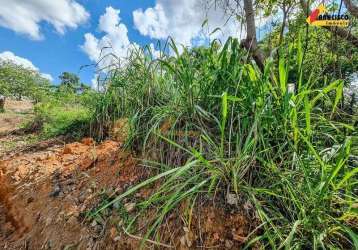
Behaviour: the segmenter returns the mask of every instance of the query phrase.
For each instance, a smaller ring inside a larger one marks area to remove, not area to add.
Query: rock
[[[236,194],[232,193],[230,193],[228,192],[226,196],[227,203],[230,205],[238,205],[238,199]]]
[[[233,242],[229,240],[225,240],[225,248],[230,249],[234,246],[234,243]]]
[[[136,203],[126,203],[124,206],[124,207],[128,213],[132,212],[134,209],[136,205]]]
[[[59,184],[56,184],[53,190],[49,195],[51,197],[55,197],[59,196],[59,195],[61,192],[61,188]]]

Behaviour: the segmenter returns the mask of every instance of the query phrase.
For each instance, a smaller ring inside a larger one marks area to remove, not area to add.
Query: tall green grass
[[[143,160],[143,164],[156,170],[157,175],[130,189],[96,211],[93,215],[97,214],[143,187],[161,179],[161,185],[152,196],[138,204],[141,211],[154,207],[158,210],[156,218],[151,222],[145,238],[158,236],[158,229],[168,214],[184,200],[194,200],[196,196],[206,194],[210,196],[232,193],[252,204],[261,222],[262,233],[253,235],[246,243],[247,249],[258,240],[267,248],[308,249],[346,249],[358,247],[357,228],[357,162],[358,144],[357,129],[353,126],[358,117],[345,114],[340,109],[343,81],[336,79],[327,79],[319,74],[303,75],[311,65],[305,65],[300,41],[287,47],[278,60],[268,59],[264,71],[260,71],[235,39],[230,38],[224,45],[215,40],[208,48],[183,49],[181,54],[173,41],[168,44],[172,57],[164,54],[155,61],[147,50],[136,51],[131,57],[127,66],[111,72],[105,92],[96,107],[95,127],[99,128],[103,136],[104,125],[120,117],[126,117],[130,119],[131,133],[128,145],[140,150],[144,157],[152,156]],[[288,84],[294,84],[295,90],[291,91]]]

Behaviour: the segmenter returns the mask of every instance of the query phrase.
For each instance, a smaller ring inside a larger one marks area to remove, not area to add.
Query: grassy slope
[[[262,74],[248,59],[247,55],[239,48],[238,40],[229,40],[220,50],[215,42],[207,49],[184,50],[180,56],[175,45],[171,45],[175,56],[158,60],[154,62],[140,51],[132,56],[128,67],[115,71],[112,75],[109,89],[97,103],[95,114],[96,131],[103,131],[103,126],[120,117],[129,117],[131,134],[128,144],[142,151],[153,151],[157,162],[144,161],[145,165],[156,168],[159,174],[124,193],[94,213],[100,214],[114,203],[134,193],[142,187],[161,179],[162,184],[156,193],[138,205],[144,210],[154,206],[158,208],[157,217],[152,221],[146,237],[154,236],[158,227],[167,215],[184,200],[191,200],[198,195],[220,193],[224,196],[226,192],[232,193],[254,205],[262,224],[263,233],[251,237],[245,244],[259,241],[269,248],[348,248],[357,247],[357,196],[356,192],[358,140],[356,128],[357,117],[346,114],[341,105],[343,82],[339,80],[329,80],[310,72],[309,65],[304,65],[300,43],[291,45],[289,53],[278,62],[268,61]],[[295,75],[295,93],[289,91],[288,82]],[[296,58],[294,65],[289,58]]]

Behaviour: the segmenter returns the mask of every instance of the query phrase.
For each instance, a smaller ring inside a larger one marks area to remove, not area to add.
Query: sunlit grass
[[[241,48],[236,39],[229,39],[222,47],[215,41],[208,48],[184,49],[181,54],[172,41],[169,46],[174,56],[165,56],[153,61],[148,53],[139,50],[130,57],[128,66],[111,72],[106,91],[96,107],[93,127],[103,137],[106,125],[120,117],[129,118],[131,131],[127,145],[140,150],[144,156],[153,155],[152,159],[144,159],[143,165],[157,169],[157,174],[125,192],[93,213],[99,214],[116,202],[134,193],[145,186],[161,180],[161,185],[152,196],[138,205],[142,212],[154,206],[158,209],[157,217],[152,221],[145,238],[156,236],[159,227],[169,213],[183,201],[204,194],[212,195],[230,192],[246,199],[253,205],[262,223],[263,232],[252,236],[246,243],[246,248],[258,241],[267,248],[310,249],[336,248],[343,249],[358,247],[356,231],[357,211],[357,132],[354,124],[357,118],[346,114],[340,109],[343,85],[341,80],[324,78],[318,75],[303,75],[302,49],[291,49],[302,45],[290,46],[285,57],[281,56],[279,62],[268,59],[264,72],[260,72]],[[298,57],[295,65],[288,65],[289,57]],[[287,82],[291,73],[298,76],[294,83]],[[289,84],[296,86],[294,91],[290,90]]]

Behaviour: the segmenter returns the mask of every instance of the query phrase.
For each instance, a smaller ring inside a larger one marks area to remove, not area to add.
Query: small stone
[[[95,220],[93,220],[93,222],[91,224],[92,227],[95,227],[97,225],[97,221]]]
[[[238,203],[238,199],[236,194],[232,193],[227,193],[226,200],[227,198],[227,203],[230,205],[237,205]]]
[[[56,197],[60,195],[61,189],[60,185],[56,184],[53,190],[49,195],[51,197]]]
[[[234,243],[233,242],[229,240],[225,240],[225,248],[230,249],[233,247]]]
[[[136,203],[126,203],[124,206],[124,207],[128,213],[132,212],[134,209],[136,205]]]

